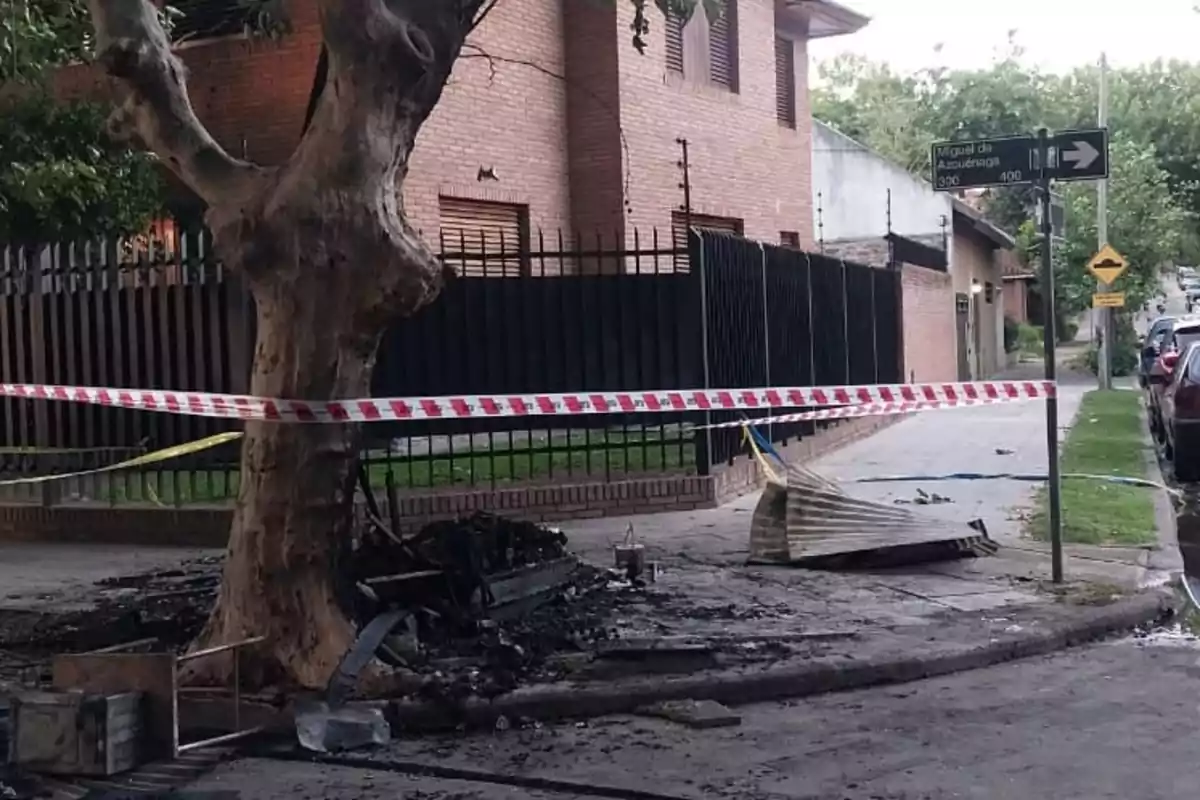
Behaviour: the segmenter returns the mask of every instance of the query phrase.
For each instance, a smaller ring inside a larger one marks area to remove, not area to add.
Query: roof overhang
[[[987,220],[982,213],[968,204],[957,198],[951,198],[955,225],[960,224],[981,235],[997,248],[1012,249],[1016,244],[1014,238]]]
[[[870,18],[830,0],[777,0],[777,12],[789,23],[805,29],[809,39],[825,38],[850,34],[862,29],[869,23]]]

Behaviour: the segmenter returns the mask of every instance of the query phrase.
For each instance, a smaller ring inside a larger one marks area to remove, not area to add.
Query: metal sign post
[[[1044,342],[1045,376],[1048,381],[1056,380],[1056,330],[1052,244],[1054,233],[1054,197],[1051,192],[1052,181],[1088,181],[1104,179],[1109,175],[1108,131],[1102,127],[1096,129],[1061,131],[1051,135],[1047,129],[1038,130],[1037,136],[1015,136],[933,143],[931,152],[932,180],[935,191],[951,191],[988,186],[1025,185],[1035,184],[1039,191],[1041,247],[1041,285],[1044,307]],[[1055,584],[1063,581],[1061,498],[1058,444],[1058,409],[1056,396],[1052,394],[1046,400],[1046,435],[1048,462],[1049,536],[1052,549],[1052,575]],[[1106,302],[1115,303],[1117,298],[1106,298]]]
[[[1044,373],[1047,381],[1056,381],[1056,347],[1055,284],[1052,259],[1052,246],[1050,140],[1046,128],[1038,131],[1038,154],[1040,199],[1042,204],[1041,227],[1041,256],[1044,329]],[[1060,584],[1064,579],[1062,542],[1061,503],[1061,481],[1059,473],[1057,392],[1052,392],[1046,398],[1046,432],[1048,467],[1048,491],[1050,534],[1052,562],[1052,581]]]

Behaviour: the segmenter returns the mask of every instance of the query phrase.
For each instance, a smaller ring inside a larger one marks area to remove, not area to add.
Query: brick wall
[[[774,37],[776,33],[774,0],[737,0],[738,93],[688,80],[666,70],[664,26],[655,17],[646,54],[641,56],[627,44],[634,6],[626,2],[611,4],[616,9],[622,121],[629,147],[628,162],[630,186],[627,224],[643,229],[669,229],[671,212],[682,204],[679,137],[689,140],[693,210],[699,213],[743,219],[747,237],[777,243],[781,231],[798,231],[803,247],[811,247],[814,240],[811,189],[811,116],[809,104],[807,47],[803,35],[794,38],[797,98],[797,129],[786,128],[777,121],[775,107]]]
[[[911,382],[955,381],[957,377],[957,355],[954,287],[950,274],[917,266],[903,265],[902,275],[904,347],[904,361],[907,380]]]
[[[565,0],[501,2],[471,39],[500,60],[491,62],[469,51],[456,67],[443,98],[420,133],[405,188],[408,211],[418,228],[438,230],[437,194],[529,204],[533,226],[622,233],[631,226],[669,230],[671,211],[681,205],[678,137],[690,140],[693,207],[697,212],[744,219],[746,235],[775,243],[781,231],[797,231],[804,247],[812,245],[811,148],[807,45],[802,31],[780,30],[795,46],[797,129],[786,128],[775,119],[775,0],[737,0],[738,92],[697,84],[666,72],[664,24],[653,10],[649,49],[641,56],[629,43],[633,4]],[[299,139],[320,43],[314,2],[292,2],[293,33],[280,42],[255,42],[239,36],[196,43],[180,51],[190,73],[190,92],[199,117],[229,151],[269,165],[284,162]],[[103,95],[111,89],[93,67],[62,69],[56,81],[60,96]],[[495,167],[499,182],[477,182],[479,167]]]
[[[487,60],[469,53],[457,64],[445,94],[420,132],[405,187],[406,206],[415,225],[429,233],[438,230],[438,192],[459,196],[529,204],[532,224],[552,230],[570,227],[567,151],[567,104],[562,3],[551,0],[500,3],[471,39],[498,59],[493,77]],[[189,70],[189,91],[198,115],[217,140],[231,152],[268,165],[284,162],[299,140],[320,46],[320,32],[313,1],[300,0],[289,4],[294,32],[279,42],[256,42],[240,36],[206,41],[182,48],[180,54]],[[62,97],[110,97],[110,84],[94,67],[76,66],[62,69],[56,77],[56,90]],[[495,167],[500,182],[478,183],[479,167]]]
[[[1005,316],[1019,322],[1029,322],[1027,280],[1004,280],[1004,310]]]
[[[848,261],[884,269],[889,263],[890,253],[888,241],[880,237],[874,237],[867,239],[860,239],[828,241],[821,244],[820,251],[826,255]]]

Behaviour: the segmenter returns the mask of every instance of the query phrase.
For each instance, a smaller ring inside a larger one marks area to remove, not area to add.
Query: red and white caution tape
[[[1056,384],[1047,381],[1029,382],[989,381],[970,383],[876,385],[824,387],[796,387],[618,392],[347,399],[328,401],[309,401],[194,392],[23,384],[0,384],[0,396],[28,399],[72,402],[182,415],[298,423],[326,423],[548,416],[570,416],[619,413],[661,413],[707,411],[750,411],[779,408],[897,405],[924,403],[1012,402],[1053,396]]]
[[[831,408],[751,419],[745,419],[708,425],[694,426],[695,430],[734,428],[746,425],[760,426],[805,421],[835,420],[880,415],[896,415],[920,412],[1029,401],[1037,398],[1026,396],[1014,398],[1009,397],[965,399],[950,401],[878,403]]]

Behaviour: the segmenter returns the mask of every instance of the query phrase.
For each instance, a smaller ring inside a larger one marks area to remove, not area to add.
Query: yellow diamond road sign
[[[1087,263],[1087,269],[1098,279],[1103,283],[1111,285],[1127,268],[1127,263],[1123,256],[1110,245],[1106,245]]]
[[[1117,308],[1124,307],[1125,303],[1125,293],[1121,292],[1111,292],[1107,293],[1095,293],[1093,296],[1093,308]]]

